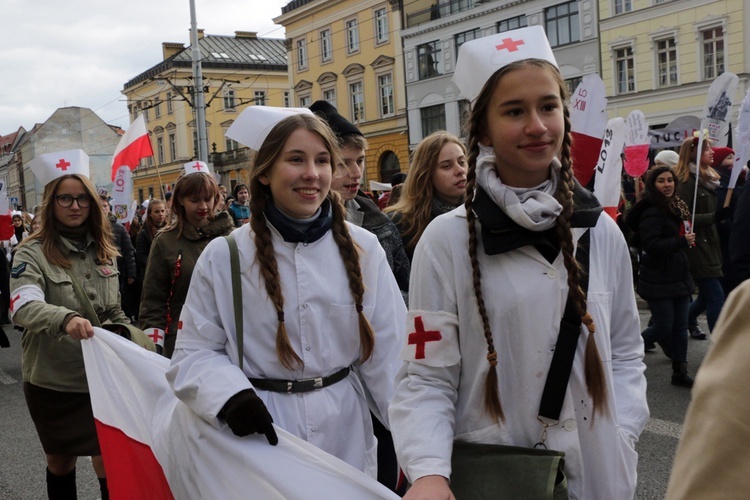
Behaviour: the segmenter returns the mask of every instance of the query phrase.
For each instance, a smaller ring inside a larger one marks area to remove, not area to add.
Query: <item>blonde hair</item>
[[[674,169],[674,173],[677,179],[681,182],[686,182],[690,175],[690,163],[697,164],[696,172],[699,170],[702,177],[710,179],[719,179],[720,177],[718,173],[710,164],[706,165],[698,165],[700,162],[699,160],[706,148],[711,148],[710,139],[704,140],[702,144],[703,151],[698,155],[696,150],[699,139],[696,137],[691,137],[684,140],[679,151],[679,158],[677,164]]]
[[[489,363],[489,370],[485,381],[484,400],[485,408],[495,420],[504,420],[497,376],[497,355],[481,286],[481,273],[477,256],[477,237],[475,223],[476,217],[472,209],[474,193],[476,186],[476,162],[479,152],[479,140],[487,133],[487,113],[492,95],[504,75],[526,66],[534,66],[546,69],[559,86],[561,102],[567,102],[566,85],[558,70],[545,60],[529,59],[509,64],[496,72],[487,82],[473,105],[466,123],[468,142],[468,168],[465,206],[467,215],[469,235],[469,254],[472,268],[473,286],[488,348],[487,358]],[[565,132],[559,157],[561,162],[560,181],[555,197],[562,206],[562,212],[557,218],[556,228],[568,276],[568,284],[579,313],[589,330],[585,353],[585,380],[588,392],[592,398],[595,411],[604,412],[607,407],[605,378],[601,359],[595,342],[593,321],[587,311],[586,296],[580,285],[580,269],[574,255],[570,220],[574,210],[573,191],[575,184],[571,155],[571,126],[568,108],[563,106]]]
[[[66,174],[48,183],[45,187],[40,212],[36,217],[41,217],[41,225],[38,231],[34,232],[21,242],[22,245],[37,240],[42,241],[42,251],[44,255],[51,264],[68,269],[72,266],[63,250],[63,246],[57,220],[54,213],[55,196],[59,186],[64,180],[71,179],[77,180],[82,183],[85,193],[90,197],[91,203],[88,216],[84,223],[87,224],[95,244],[97,257],[101,261],[106,261],[114,259],[120,255],[114,243],[110,224],[98,202],[99,197],[94,186],[88,177],[78,174]]]
[[[260,271],[265,284],[267,293],[277,312],[278,322],[276,337],[276,354],[283,366],[290,370],[305,364],[292,347],[285,327],[283,291],[270,230],[267,225],[265,211],[272,198],[269,187],[261,183],[261,177],[270,172],[292,133],[299,129],[305,129],[315,134],[320,138],[331,155],[331,169],[341,162],[336,138],[326,123],[316,116],[298,114],[287,118],[278,123],[271,131],[258,152],[250,177],[250,222],[257,251],[256,258],[260,265]],[[374,349],[375,336],[369,321],[363,311],[363,298],[365,290],[360,266],[358,250],[347,228],[343,204],[337,193],[331,191],[328,195],[333,213],[332,233],[345,267],[359,322],[360,352],[360,359],[363,363],[371,357]]]
[[[446,131],[437,131],[424,138],[418,145],[414,152],[410,168],[406,180],[401,189],[400,197],[397,202],[385,209],[386,214],[394,212],[400,214],[401,218],[399,222],[402,237],[408,239],[406,247],[409,252],[413,251],[427,226],[431,221],[432,202],[435,192],[432,180],[434,173],[438,168],[438,163],[441,150],[446,144],[453,143],[458,145],[466,155],[466,147],[458,137]]]

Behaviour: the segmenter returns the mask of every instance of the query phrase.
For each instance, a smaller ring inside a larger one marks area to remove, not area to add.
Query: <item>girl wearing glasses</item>
[[[41,226],[18,246],[11,274],[11,307],[12,321],[23,328],[22,343],[22,369],[24,394],[47,459],[47,489],[49,498],[76,498],[76,462],[78,456],[90,456],[100,484],[102,498],[108,498],[105,475],[91,407],[80,342],[93,336],[93,329],[74,290],[72,276],[77,276],[100,321],[129,322],[120,305],[118,273],[116,264],[117,250],[112,243],[111,230],[103,212],[95,202],[97,198],[95,188],[87,176],[88,158],[80,151],[85,165],[75,174],[64,174],[46,183],[41,211]],[[36,177],[43,182],[55,173],[54,167],[45,173],[42,155],[31,163]],[[71,158],[69,170],[74,170],[76,158]],[[63,153],[54,153],[53,162],[58,160]]]

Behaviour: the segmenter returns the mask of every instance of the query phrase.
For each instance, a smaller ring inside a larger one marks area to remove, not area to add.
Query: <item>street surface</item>
[[[11,348],[0,349],[0,500],[40,500],[46,498],[45,472],[46,462],[33,425],[28,413],[23,396],[20,367],[20,333],[6,324],[4,329],[11,341]],[[658,349],[646,355],[648,390],[648,397],[651,413],[651,418],[636,447],[640,457],[638,471],[639,480],[636,499],[641,500],[661,499],[665,494],[672,463],[690,396],[690,390],[671,386],[671,363]],[[79,458],[77,470],[78,498],[82,500],[100,499],[98,483],[88,458]],[[689,339],[689,373],[694,375],[711,342]],[[639,300],[642,326],[647,323],[649,315],[645,303]],[[705,317],[700,317],[700,325],[707,332]]]

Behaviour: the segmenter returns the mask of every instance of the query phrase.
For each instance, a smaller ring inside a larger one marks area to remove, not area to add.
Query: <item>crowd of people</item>
[[[750,215],[750,195],[741,189],[744,175],[725,208],[734,152],[691,137],[676,151],[659,152],[620,228],[573,175],[567,88],[542,29],[530,26],[513,32],[526,42],[518,51],[486,51],[500,42],[499,34],[464,43],[457,63],[456,84],[472,105],[466,121],[466,142],[443,130],[421,140],[390,199],[376,200],[361,188],[368,145],[363,133],[325,100],[294,110],[252,106],[246,109],[254,126],[235,131],[239,141],[258,149],[246,183],[235,184],[230,197],[211,173],[184,171],[166,200],[150,199],[128,231],[111,216],[107,193],[97,193],[83,163],[64,173],[39,160],[31,170],[45,182],[44,200],[32,221],[13,215],[14,235],[8,246],[9,287],[1,292],[14,324],[22,329],[24,394],[47,459],[47,485],[49,498],[75,498],[76,457],[92,456],[103,499],[108,496],[79,342],[91,337],[99,323],[137,324],[171,363],[167,378],[176,396],[208,423],[227,426],[239,438],[258,433],[275,446],[274,424],[345,461],[410,499],[454,499],[450,481],[453,441],[527,447],[542,445],[565,453],[565,477],[557,478],[573,498],[632,498],[636,485],[636,443],[648,419],[644,354],[659,345],[672,361],[672,385],[693,387],[687,368],[688,338],[706,339],[696,320],[704,311],[713,332],[726,295],[750,274],[750,243],[743,228]],[[556,419],[540,418],[540,400],[558,363],[567,365]],[[641,333],[635,288],[651,309],[652,323]],[[239,280],[231,274],[232,243],[237,245]],[[236,307],[246,311],[237,325]],[[406,492],[399,470],[412,486]]]

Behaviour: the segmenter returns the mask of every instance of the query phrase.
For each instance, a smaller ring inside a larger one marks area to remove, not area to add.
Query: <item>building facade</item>
[[[284,27],[286,32],[289,67],[289,81],[293,91],[293,106],[308,107],[317,100],[327,100],[347,119],[358,126],[367,139],[369,144],[363,181],[365,187],[369,187],[368,181],[389,182],[392,174],[408,168],[409,155],[407,119],[405,109],[403,66],[400,35],[401,23],[400,1],[392,0],[294,0],[282,8],[282,14],[273,21]]]
[[[258,38],[255,32],[236,31],[234,36],[205,35],[199,30],[206,113],[209,160],[222,182],[230,191],[236,183],[247,183],[252,152],[225,136],[226,131],[241,111],[251,105],[289,106],[290,92],[284,39]],[[143,160],[133,176],[134,196],[140,201],[154,197],[161,198],[166,190],[170,190],[183,170],[183,164],[197,158],[197,130],[193,107],[194,101],[191,48],[179,43],[163,43],[163,61],[135,77],[125,84],[122,92],[127,98],[132,122],[141,112],[145,115],[155,156]]]

